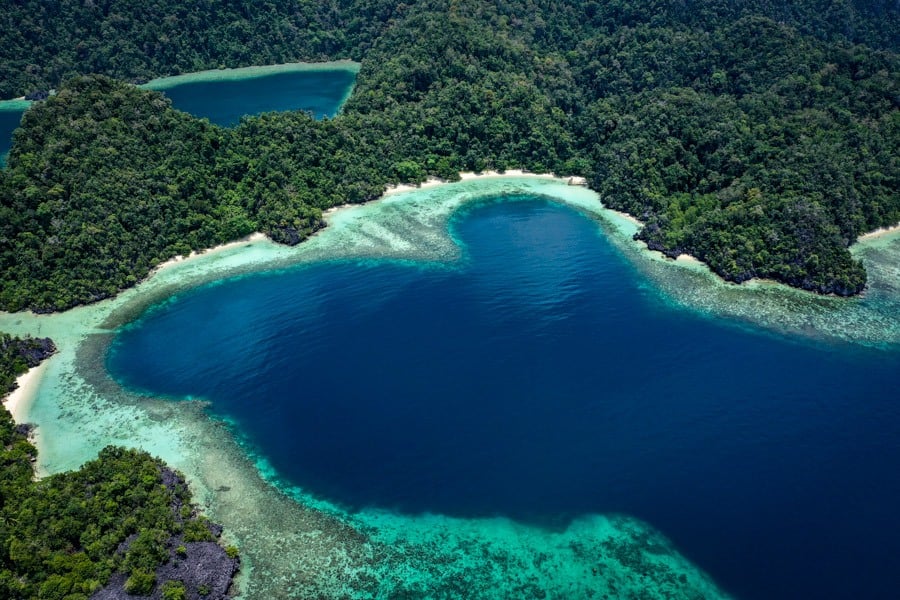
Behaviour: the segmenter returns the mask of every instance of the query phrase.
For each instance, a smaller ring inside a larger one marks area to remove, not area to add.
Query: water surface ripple
[[[107,369],[126,387],[176,399],[203,398],[285,482],[353,511],[378,508],[402,515],[437,513],[465,518],[502,516],[550,529],[562,528],[582,514],[625,513],[650,522],[726,589],[743,598],[889,598],[896,589],[900,570],[900,407],[896,401],[900,353],[769,333],[701,313],[679,310],[645,283],[644,277],[586,214],[533,197],[468,204],[451,218],[451,234],[463,247],[451,262],[351,258],[315,262],[224,281],[180,293],[121,328],[107,355]]]

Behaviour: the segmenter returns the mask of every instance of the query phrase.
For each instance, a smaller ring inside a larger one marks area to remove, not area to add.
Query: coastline
[[[900,223],[892,226],[879,228],[875,230],[863,234],[858,237],[855,243],[859,243],[877,239],[883,237],[900,232]]]
[[[26,422],[46,370],[47,362],[53,357],[48,357],[37,366],[30,369],[16,379],[18,387],[6,396],[3,403],[12,416],[13,420],[18,424],[22,424]]]
[[[141,88],[160,91],[186,83],[203,82],[246,80],[280,73],[299,72],[344,70],[356,73],[360,70],[360,63],[346,59],[334,61],[285,63],[274,65],[254,66],[220,69],[214,69],[157,78],[137,86]]]
[[[157,265],[151,269],[145,280],[170,267],[203,256],[208,256],[239,247],[257,242],[268,240],[267,236],[260,232],[255,232],[247,236],[236,241],[229,242],[198,251],[193,251],[188,255],[179,255]]]
[[[551,173],[533,173],[518,169],[512,169],[501,172],[493,170],[481,172],[459,172],[459,181],[449,181],[433,177],[418,185],[403,184],[389,185],[379,198],[363,204],[345,204],[335,206],[323,211],[323,217],[331,223],[331,218],[336,214],[365,206],[372,206],[388,198],[402,194],[425,191],[467,182],[517,179],[538,180],[585,189],[585,179],[578,177],[559,177]],[[113,300],[130,291],[140,294],[136,289],[147,281],[176,266],[195,262],[198,258],[209,257],[260,242],[272,244],[264,233],[256,232],[240,239],[172,258],[153,267],[145,278],[136,287],[121,291]],[[46,361],[21,376],[18,380],[19,387],[7,396],[5,403],[17,423],[22,423],[27,418],[46,368]],[[777,282],[759,279],[753,279],[740,286],[729,284],[710,271],[704,262],[689,254],[682,254],[673,259],[650,249],[640,241],[641,253],[655,262],[661,262],[695,271],[712,274],[718,281],[731,287],[751,289],[767,284],[771,287],[779,288],[783,286]],[[608,215],[615,217],[614,227],[630,239],[636,229],[644,223],[632,215],[603,206],[601,201],[602,210]],[[881,228],[860,236],[856,243],[878,240],[900,232],[900,224],[890,227]],[[328,231],[324,228],[298,247],[312,246],[309,242]],[[48,315],[31,315],[45,319]],[[802,295],[808,292],[798,291]]]
[[[22,424],[27,422],[45,374],[49,360],[54,357],[50,357],[17,378],[17,388],[10,393],[4,398],[3,403],[12,416],[15,423]],[[264,234],[257,232],[239,240],[223,244],[199,251],[194,251],[186,256],[177,256],[158,265],[151,270],[141,283],[145,282],[163,271],[168,271],[174,266],[194,262],[199,258],[211,256],[258,242],[269,240]],[[32,313],[19,313],[38,320],[52,319],[56,315],[71,314],[79,309],[89,309],[94,305],[89,305],[85,307],[75,307],[61,313],[52,313],[48,315],[36,315]],[[119,293],[113,300],[117,299],[123,294],[136,288],[130,288]]]
[[[233,81],[252,79],[280,73],[299,72],[330,71],[343,70],[358,73],[360,69],[360,63],[347,59],[333,61],[284,63],[274,65],[252,66],[231,68],[213,69],[156,78],[137,86],[143,89],[160,91],[183,84],[193,82]],[[10,99],[0,100],[0,111],[23,111],[29,108],[35,101],[27,100],[22,96]],[[351,86],[341,103],[343,105],[355,86]]]
[[[15,112],[27,110],[33,103],[33,101],[25,100],[23,96],[15,99],[4,100],[0,101],[0,111],[5,112]]]
[[[534,173],[519,169],[510,169],[502,172],[494,170],[479,172],[459,172],[459,181],[468,181],[495,178],[515,178],[522,177],[548,179],[556,180],[561,182],[565,180],[569,186],[586,186],[586,178],[578,176],[561,177],[551,173]],[[379,199],[391,195],[431,188],[442,185],[457,183],[431,176],[427,178],[425,182],[418,184],[394,184],[388,185],[385,192]]]
[[[686,253],[679,254],[675,259],[670,258],[660,251],[651,250],[644,242],[639,242],[650,255],[669,263],[677,264],[679,266],[702,267],[709,270],[705,262],[690,254]],[[635,231],[644,225],[642,221],[627,213],[609,208],[605,208],[608,212],[613,214],[622,220],[634,226]]]
[[[61,353],[43,379],[39,399],[29,417],[40,426],[38,471],[43,474],[67,470],[96,455],[96,450],[110,443],[143,448],[184,472],[211,519],[224,525],[246,558],[248,568],[239,584],[246,598],[282,597],[296,592],[290,577],[303,577],[310,595],[339,597],[356,576],[387,575],[391,569],[406,569],[437,590],[444,577],[433,578],[429,566],[454,555],[452,543],[500,552],[514,564],[548,554],[560,565],[551,572],[562,581],[583,582],[591,570],[579,557],[560,554],[573,543],[600,540],[598,532],[609,530],[600,521],[554,536],[519,524],[504,525],[438,517],[404,517],[367,513],[352,518],[312,496],[279,485],[277,474],[245,451],[226,424],[208,418],[201,402],[180,402],[131,394],[110,380],[101,367],[106,346],[115,329],[106,319],[121,312],[136,316],[147,305],[191,287],[234,274],[337,257],[386,257],[420,261],[453,260],[458,249],[446,230],[449,216],[465,203],[510,192],[543,196],[597,216],[598,235],[608,235],[628,260],[647,276],[661,301],[790,333],[821,332],[849,339],[863,335],[896,344],[896,305],[873,306],[877,293],[851,306],[777,286],[760,290],[725,284],[704,269],[671,269],[672,262],[632,239],[634,223],[603,207],[598,196],[586,188],[566,185],[566,178],[510,172],[467,176],[468,182],[433,182],[425,189],[413,187],[401,198],[396,190],[372,202],[341,209],[327,227],[294,248],[267,242],[249,244],[264,237],[259,234],[161,263],[141,284],[103,302],[52,315],[0,314],[0,329],[54,338]],[[519,573],[503,570],[486,572],[485,578],[501,589]],[[470,573],[473,565],[460,563],[447,566],[454,573]],[[859,313],[856,326],[847,319]],[[533,540],[526,548],[519,540]]]

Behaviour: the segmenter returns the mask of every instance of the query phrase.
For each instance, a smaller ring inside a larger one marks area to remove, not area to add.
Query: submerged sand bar
[[[349,60],[337,60],[339,61],[284,63],[286,64],[215,69],[158,78],[141,85],[142,89],[163,90],[176,86],[188,83],[225,81],[235,81],[251,79],[286,73],[325,71],[346,71],[358,73],[360,68],[360,64]]]
[[[10,112],[23,111],[29,108],[33,102],[22,98],[18,98],[16,99],[0,101],[0,111],[6,111]]]

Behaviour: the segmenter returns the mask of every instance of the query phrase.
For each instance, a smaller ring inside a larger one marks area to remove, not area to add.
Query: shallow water
[[[885,596],[894,588],[900,523],[893,511],[900,502],[900,416],[894,393],[900,374],[900,353],[761,334],[719,319],[678,310],[645,286],[642,277],[586,215],[534,196],[467,206],[451,222],[451,234],[463,247],[460,260],[443,264],[373,260],[332,260],[207,286],[170,299],[118,333],[106,364],[120,383],[158,395],[209,399],[211,413],[227,420],[281,480],[353,512],[373,508],[411,515],[433,513],[465,518],[504,517],[558,530],[584,514],[624,513],[652,523],[728,590],[746,598]]]

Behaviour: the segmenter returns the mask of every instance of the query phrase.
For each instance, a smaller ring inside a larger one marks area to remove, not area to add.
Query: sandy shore
[[[460,181],[467,181],[481,179],[500,177],[530,177],[550,179],[566,179],[570,185],[585,186],[587,182],[585,178],[577,176],[565,177],[559,177],[551,173],[533,173],[518,169],[512,169],[502,172],[497,171],[486,171],[478,173],[474,172],[460,172]],[[430,177],[424,182],[417,185],[406,184],[392,185],[387,186],[384,196],[401,193],[425,189],[449,183],[449,181],[434,177]]]
[[[689,254],[683,253],[674,259],[677,262],[692,264],[706,264],[699,259]]]
[[[29,412],[34,400],[47,364],[46,360],[37,367],[31,369],[17,379],[18,388],[10,393],[3,402],[17,423],[21,423],[27,420]],[[162,263],[151,270],[148,278],[166,268],[200,256],[205,256],[244,246],[250,243],[262,241],[267,239],[263,233],[255,233],[242,239],[197,252],[193,252],[187,256],[179,256]]]
[[[47,364],[47,359],[38,366],[31,369],[17,378],[18,387],[6,397],[4,404],[7,409],[12,414],[13,418],[16,423],[23,423],[27,418],[35,397]]]
[[[857,242],[861,242],[878,238],[895,233],[900,232],[900,222],[896,225],[889,227],[880,228],[862,235],[857,238]]]
[[[609,208],[607,206],[606,210],[607,210],[630,222],[639,227],[643,227],[644,223],[635,217],[627,213]]]
[[[262,233],[256,232],[244,238],[207,249],[199,251],[194,251],[186,256],[177,256],[162,263],[153,268],[147,278],[168,267],[199,256],[203,256],[213,254],[255,242],[263,241],[269,239]]]

